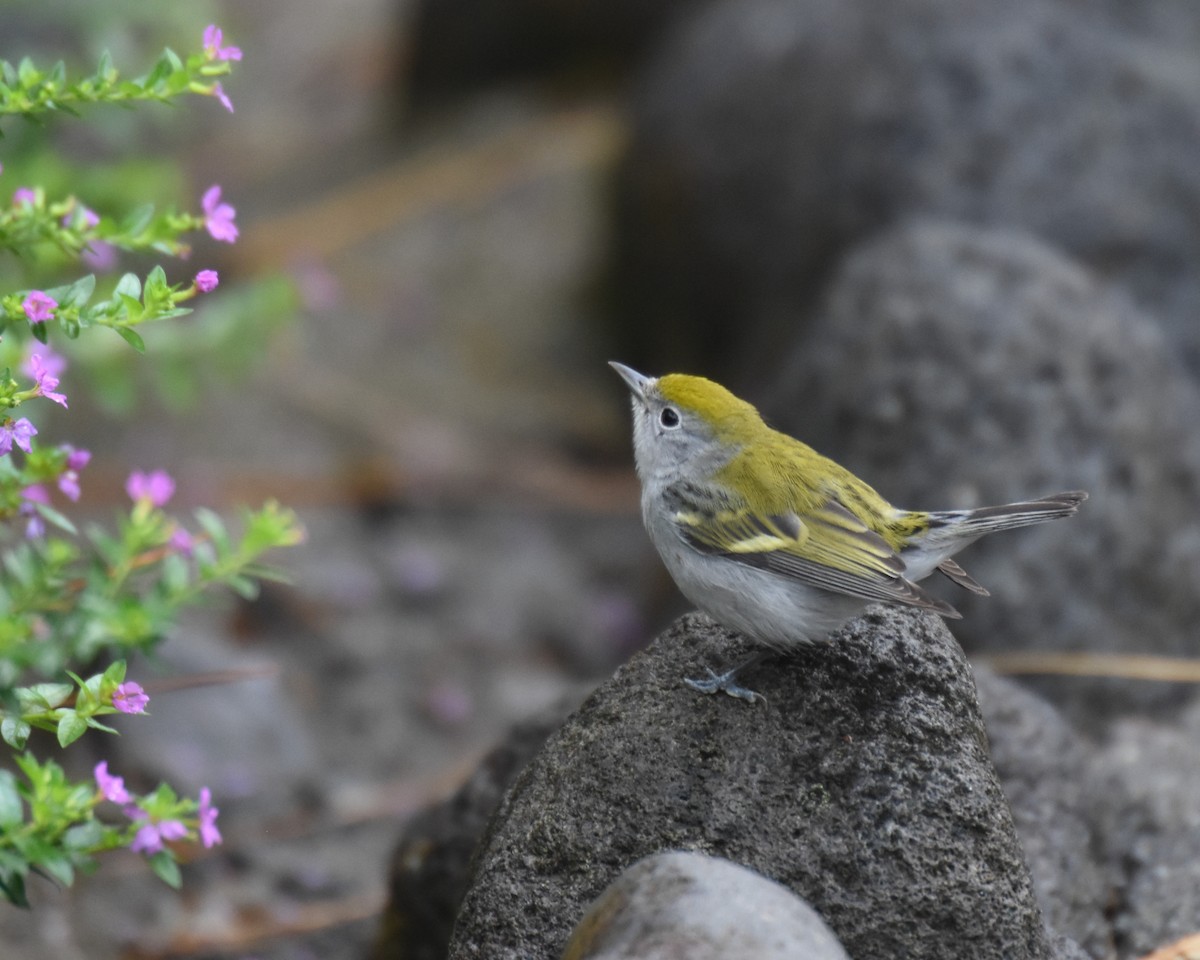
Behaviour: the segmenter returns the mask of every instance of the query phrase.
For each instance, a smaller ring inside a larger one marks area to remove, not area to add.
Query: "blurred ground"
[[[164,777],[184,790],[212,787],[226,843],[188,866],[180,895],[159,885],[134,855],[107,857],[99,873],[66,893],[38,884],[33,912],[0,911],[5,960],[98,957],[357,957],[366,949],[382,902],[387,858],[404,817],[456,787],[477,757],[509,725],[575,686],[603,676],[649,634],[642,603],[662,582],[636,515],[636,488],[628,465],[625,402],[596,332],[591,299],[605,230],[605,176],[624,135],[619,112],[601,97],[559,101],[529,88],[473,100],[416,128],[401,126],[396,71],[403,49],[403,9],[383,0],[275,1],[219,7],[216,18],[246,57],[227,89],[238,109],[233,117],[189,105],[199,128],[180,160],[197,191],[218,182],[237,209],[243,240],[233,247],[198,246],[193,263],[220,269],[224,286],[282,269],[296,275],[306,302],[301,319],[277,340],[246,383],[207,395],[192,413],[126,426],[73,407],[62,436],[96,450],[85,503],[103,518],[120,499],[120,479],[130,466],[167,466],[180,480],[176,509],[208,504],[223,510],[275,496],[301,512],[308,543],[278,559],[295,574],[295,590],[271,589],[257,604],[191,615],[157,661],[134,668],[154,693],[151,719],[123,724],[120,742],[86,743],[70,760],[85,773],[101,754],[140,787]],[[183,675],[216,681],[172,691],[169,678]]]

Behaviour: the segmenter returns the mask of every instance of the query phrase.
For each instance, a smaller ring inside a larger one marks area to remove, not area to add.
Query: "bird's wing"
[[[959,616],[952,607],[930,595],[904,577],[905,563],[884,540],[832,497],[802,515],[789,511],[765,514],[754,511],[728,493],[687,483],[674,485],[666,490],[666,500],[679,536],[700,553],[719,555],[816,587],[869,600],[921,607],[954,618]]]

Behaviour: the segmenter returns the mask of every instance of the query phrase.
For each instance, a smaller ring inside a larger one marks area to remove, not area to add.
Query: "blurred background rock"
[[[243,231],[235,247],[200,243],[187,266],[220,269],[223,287],[160,343],[174,373],[157,382],[124,346],[86,368],[106,405],[73,404],[54,435],[95,450],[84,506],[107,517],[128,467],[167,466],[180,480],[179,508],[278,498],[301,511],[310,540],[283,559],[297,587],[189,619],[146,675],[238,673],[240,680],[156,695],[151,720],[124,724],[114,761],[135,781],[213,787],[227,844],[187,867],[182,896],[159,887],[133,857],[114,857],[70,895],[41,887],[32,914],[0,916],[6,960],[111,956],[359,957],[373,936],[398,823],[463,782],[478,757],[509,724],[602,677],[683,607],[641,530],[628,448],[627,399],[603,361],[716,376],[907,506],[949,508],[1085,486],[1094,497],[1069,529],[1015,534],[963,563],[995,592],[952,628],[973,649],[1193,653],[1198,553],[1195,379],[1200,370],[1200,7],[1166,0],[1027,0],[1001,5],[959,0],[722,0],[632,3],[544,0],[302,0],[160,6],[55,2],[0,7],[1,57],[61,57],[86,69],[104,47],[134,72],[166,43],[183,49],[214,21],[246,54],[228,88],[236,114],[203,100],[135,122],[104,113],[121,138],[62,123],[64,148],[118,162],[126,139],[166,159],[154,189],[186,198],[220,182]],[[1091,737],[1117,712],[1166,711],[1189,687],[1112,680],[1105,686],[1041,682]],[[188,332],[219,339],[219,363],[197,376]],[[133,405],[153,413],[131,426],[117,412]]]

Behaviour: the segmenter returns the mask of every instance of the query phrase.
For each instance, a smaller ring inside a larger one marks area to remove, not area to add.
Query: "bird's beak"
[[[646,390],[653,383],[655,378],[648,377],[619,362],[610,361],[609,365],[622,377],[636,398],[644,402],[646,398]]]

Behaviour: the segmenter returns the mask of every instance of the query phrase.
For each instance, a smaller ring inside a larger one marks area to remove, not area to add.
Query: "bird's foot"
[[[758,701],[766,702],[766,697],[737,683],[735,678],[740,669],[747,664],[742,664],[722,674],[718,674],[708,668],[708,678],[704,679],[685,678],[684,683],[696,691],[706,694],[712,694],[719,691],[751,703]]]

